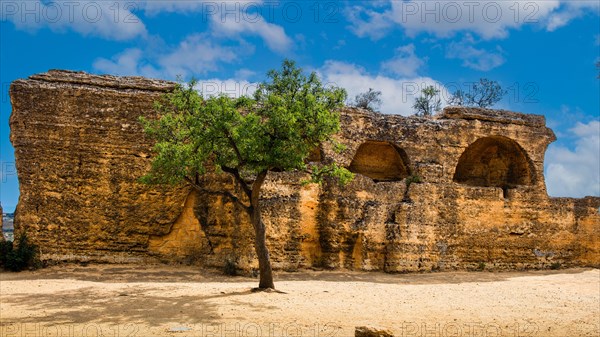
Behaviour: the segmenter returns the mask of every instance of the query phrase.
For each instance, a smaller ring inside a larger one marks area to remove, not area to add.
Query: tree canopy
[[[381,91],[376,91],[369,87],[368,91],[357,94],[352,105],[356,107],[366,109],[370,111],[376,111],[381,106],[382,102],[381,95]]]
[[[266,81],[259,85],[253,97],[234,98],[223,95],[204,97],[195,89],[196,81],[179,85],[156,104],[157,119],[140,118],[146,133],[156,141],[151,169],[141,180],[147,183],[167,183],[174,184],[185,182],[202,191],[201,178],[212,167],[218,173],[226,173],[232,175],[244,194],[237,196],[229,195],[244,208],[250,217],[256,234],[255,245],[259,261],[260,277],[259,288],[274,288],[268,252],[265,242],[265,227],[260,216],[260,193],[262,185],[269,171],[311,170],[312,166],[306,160],[310,153],[322,143],[328,141],[340,128],[340,110],[346,98],[346,90],[335,87],[325,87],[314,72],[306,76],[291,60],[284,60],[281,70],[272,70],[268,72]],[[313,177],[315,181],[324,175],[336,176],[343,184],[353,178],[348,170],[332,163],[328,165],[314,164]]]
[[[469,91],[465,92],[461,90],[458,90],[453,93],[449,101],[449,104],[463,106],[474,106],[483,108],[487,108],[492,106],[502,99],[502,98],[506,93],[497,81],[490,80],[482,77],[478,82],[473,83]]]
[[[160,116],[158,120],[142,119],[146,133],[156,140],[155,150],[156,154],[152,164],[152,170],[142,179],[147,182],[170,183],[194,180],[198,174],[204,174],[208,166],[214,165],[226,172],[237,168],[242,175],[253,175],[265,170],[277,170],[284,171],[306,169],[305,159],[313,149],[339,131],[339,110],[346,96],[345,90],[338,88],[325,88],[315,73],[306,76],[295,65],[293,61],[285,60],[281,71],[272,70],[268,74],[269,81],[260,84],[253,98],[246,97],[234,98],[223,95],[204,97],[195,90],[196,81],[179,85],[155,105]]]
[[[416,116],[428,117],[439,111],[441,108],[441,100],[439,97],[439,93],[440,91],[433,86],[427,86],[421,90],[421,96],[415,99],[413,106]]]

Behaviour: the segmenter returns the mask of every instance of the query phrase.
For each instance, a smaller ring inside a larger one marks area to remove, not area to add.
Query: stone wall
[[[273,263],[277,269],[340,268],[394,272],[460,269],[511,269],[568,266],[600,266],[599,217],[600,198],[548,198],[543,175],[544,152],[555,137],[543,117],[503,111],[453,107],[433,119],[377,114],[355,109],[342,110],[342,130],[336,138],[348,148],[340,154],[325,146],[315,157],[325,161],[335,160],[357,173],[355,180],[343,189],[328,180],[321,185],[302,185],[305,176],[300,173],[269,173],[261,200]],[[14,82],[11,87],[11,140],[14,146],[21,191],[16,218],[16,230],[26,231],[42,248],[45,259],[68,260],[142,261],[152,258],[197,262],[207,266],[222,267],[227,264],[245,270],[256,268],[251,228],[245,213],[229,200],[209,192],[196,192],[185,186],[147,187],[136,181],[149,168],[152,142],[145,138],[138,122],[139,116],[154,116],[152,104],[161,94],[173,88],[173,83],[139,78],[124,78],[60,71],[53,71]],[[207,190],[218,191],[234,188],[228,176],[209,176],[202,182]]]

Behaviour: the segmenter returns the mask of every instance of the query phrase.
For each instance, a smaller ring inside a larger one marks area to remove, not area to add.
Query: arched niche
[[[350,172],[364,175],[376,181],[398,181],[403,179],[410,175],[409,163],[408,158],[404,150],[388,142],[380,141],[367,141],[360,145],[349,167]]]
[[[525,150],[516,142],[510,138],[499,136],[491,136],[479,139],[470,145],[463,153],[459,159],[455,172],[453,180],[456,182],[473,186],[496,187],[500,187],[505,190],[519,185],[531,185],[535,183],[535,170]]]

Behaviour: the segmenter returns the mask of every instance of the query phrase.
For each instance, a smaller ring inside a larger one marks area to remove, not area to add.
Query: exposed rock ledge
[[[124,89],[137,89],[142,90],[166,92],[173,89],[177,83],[163,80],[157,80],[140,77],[120,77],[109,75],[92,75],[82,72],[63,70],[51,70],[46,73],[35,74],[29,77],[30,80],[37,80],[57,83],[61,82],[65,83],[74,84],[88,85],[107,88]]]
[[[545,127],[545,116],[518,113],[502,110],[498,110],[478,108],[456,107],[448,107],[444,109],[442,116],[444,118],[456,119],[477,120],[503,123],[508,124],[525,125],[535,127]]]

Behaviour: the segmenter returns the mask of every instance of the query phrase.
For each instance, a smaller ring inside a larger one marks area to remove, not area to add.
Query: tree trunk
[[[259,283],[259,289],[275,288],[273,280],[272,271],[268,249],[266,243],[266,230],[260,214],[260,207],[254,206],[252,217],[252,222],[255,232],[255,248],[259,263],[260,278]]]
[[[259,280],[259,289],[275,289],[273,279],[272,270],[269,253],[266,243],[266,228],[261,216],[261,208],[259,202],[261,188],[268,172],[267,171],[259,173],[252,187],[251,200],[251,205],[250,209],[251,213],[251,220],[255,233],[255,248],[259,264],[260,279]]]

